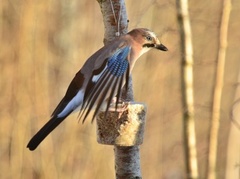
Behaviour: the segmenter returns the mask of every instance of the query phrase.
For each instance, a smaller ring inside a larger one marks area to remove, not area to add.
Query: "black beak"
[[[168,51],[168,48],[166,47],[162,44],[156,44],[155,47],[156,49],[164,51]]]

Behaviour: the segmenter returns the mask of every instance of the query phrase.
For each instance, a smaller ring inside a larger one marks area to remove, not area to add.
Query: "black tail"
[[[46,138],[48,134],[56,128],[67,116],[60,118],[55,117],[57,116],[53,116],[39,131],[35,134],[29,142],[27,146],[27,149],[28,147],[30,151],[31,149],[31,151],[36,149],[39,144]]]

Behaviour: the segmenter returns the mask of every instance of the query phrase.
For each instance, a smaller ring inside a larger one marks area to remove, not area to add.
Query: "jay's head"
[[[166,51],[168,50],[167,47],[164,46],[157,37],[154,32],[150,31],[149,29],[143,28],[138,28],[129,32],[128,34],[132,36],[137,43],[141,44],[143,48],[146,48],[146,50],[150,50],[152,48],[159,50]]]

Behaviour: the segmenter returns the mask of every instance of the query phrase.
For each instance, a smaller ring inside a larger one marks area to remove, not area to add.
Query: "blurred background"
[[[96,141],[96,128],[95,123],[91,124],[89,119],[83,126],[77,119],[77,114],[69,116],[34,152],[30,152],[26,147],[29,140],[49,119],[50,115],[64,95],[69,83],[88,57],[103,45],[103,30],[102,16],[97,1],[81,0],[67,1],[63,0],[39,1],[27,0],[23,1],[13,0],[2,0],[0,4],[0,178],[6,179],[15,178],[56,178],[107,179],[114,178],[114,154],[112,146],[99,145]],[[180,76],[181,55],[180,50],[179,33],[175,1],[171,0],[126,1],[130,30],[137,27],[145,27],[153,30],[160,38],[163,44],[169,48],[168,52],[152,51],[142,56],[137,63],[133,72],[133,80],[135,101],[147,103],[148,108],[144,142],[141,146],[141,163],[143,178],[152,179],[180,179],[185,178],[185,163],[183,133],[181,93]],[[190,1],[189,7],[193,38],[194,56],[194,86],[195,108],[198,161],[200,178],[205,178],[207,163],[209,130],[211,119],[212,104],[219,39],[219,28],[222,11],[222,1],[203,1]],[[220,133],[218,140],[217,175],[219,179],[226,178],[239,179],[240,147],[240,130],[232,123],[232,119],[240,122],[240,105],[236,102],[240,97],[239,85],[240,81],[239,69],[240,65],[240,1],[233,0],[229,27],[228,42],[221,110]]]

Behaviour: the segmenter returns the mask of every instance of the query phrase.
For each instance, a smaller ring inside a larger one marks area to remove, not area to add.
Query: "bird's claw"
[[[115,103],[111,104],[108,110],[108,111],[113,112],[118,112],[118,118],[120,118],[122,116],[123,112],[127,110],[129,103],[130,102],[126,102],[120,101],[122,102],[118,102],[117,106]]]

